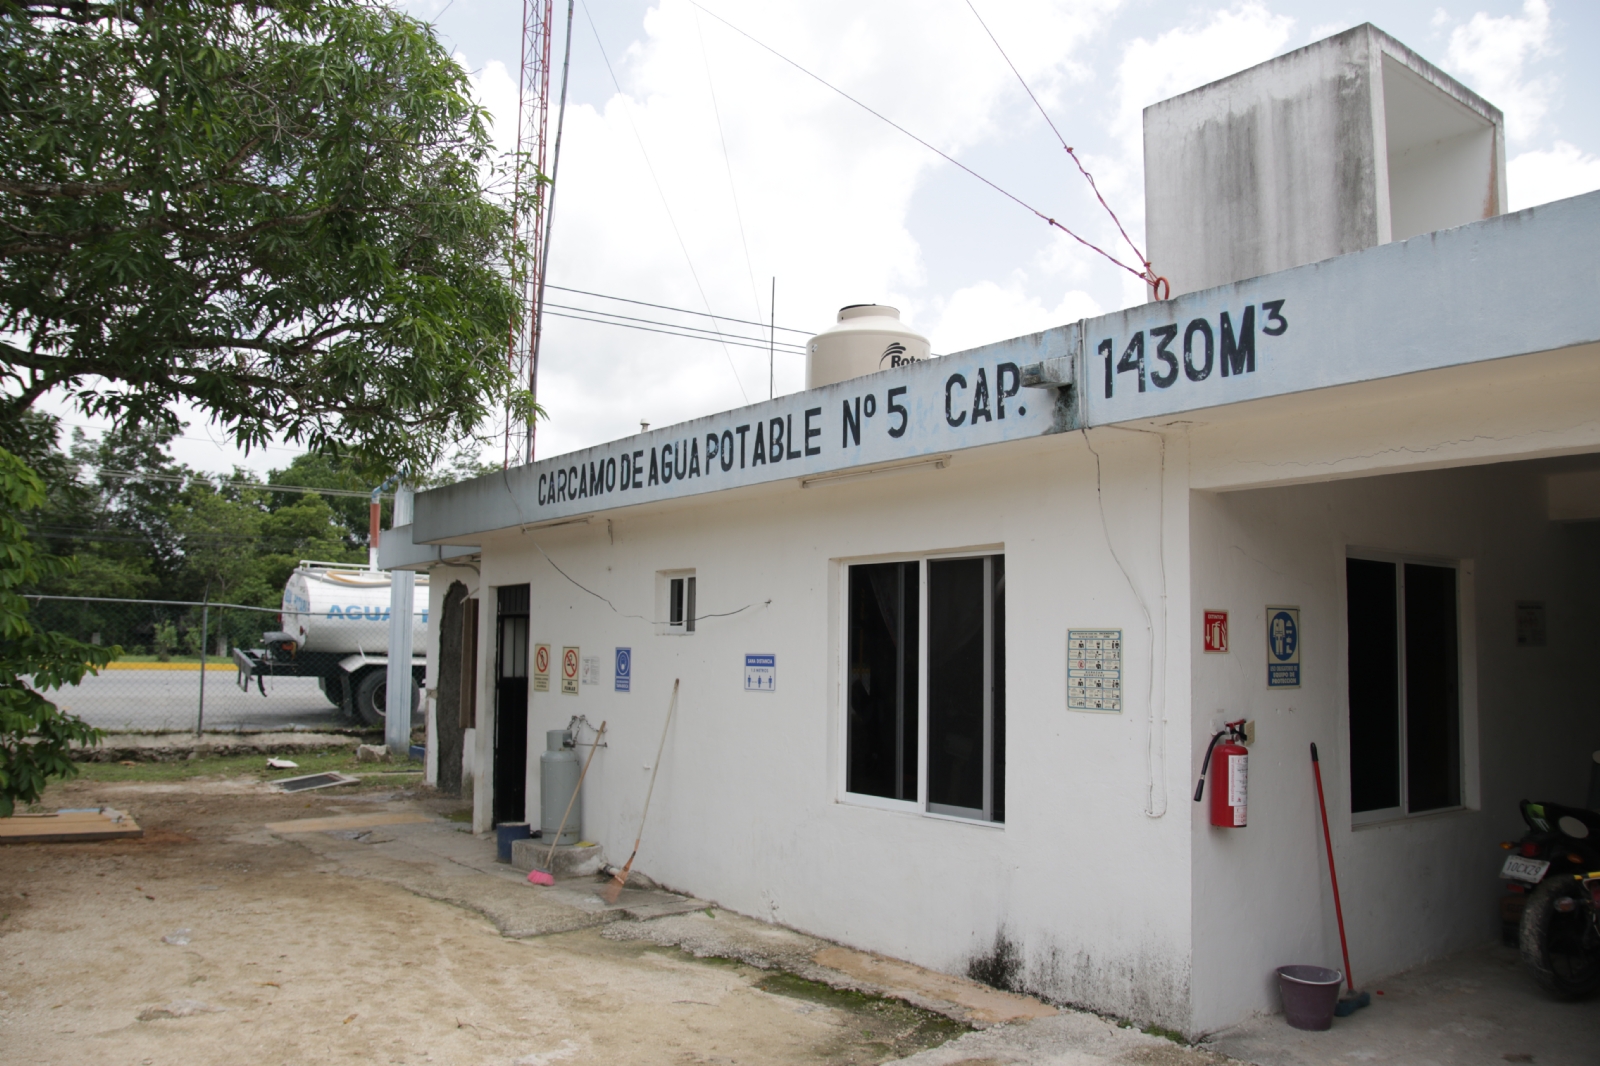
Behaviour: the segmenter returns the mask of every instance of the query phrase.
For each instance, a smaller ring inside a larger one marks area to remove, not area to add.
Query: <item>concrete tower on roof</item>
[[[1147,241],[1152,263],[1176,296],[1491,217],[1506,211],[1504,121],[1499,110],[1375,26],[1364,24],[1226,78],[1144,109]]]

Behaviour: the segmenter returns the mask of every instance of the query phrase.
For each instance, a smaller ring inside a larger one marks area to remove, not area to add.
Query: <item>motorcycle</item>
[[[1519,841],[1501,844],[1508,852],[1499,875],[1506,880],[1510,897],[1502,910],[1503,919],[1515,916],[1514,899],[1523,900],[1515,935],[1523,962],[1539,985],[1561,999],[1581,999],[1600,990],[1600,813],[1591,810],[1523,800],[1519,806],[1528,831]]]

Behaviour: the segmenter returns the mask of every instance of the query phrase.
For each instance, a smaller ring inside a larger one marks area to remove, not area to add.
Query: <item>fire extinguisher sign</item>
[[[1268,606],[1266,610],[1267,662],[1267,684],[1269,688],[1299,688],[1301,683],[1301,648],[1300,611],[1298,607],[1286,606]]]

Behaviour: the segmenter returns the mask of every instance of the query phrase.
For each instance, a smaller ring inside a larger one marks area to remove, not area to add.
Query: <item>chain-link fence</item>
[[[31,620],[39,628],[57,631],[88,643],[119,646],[123,653],[99,674],[86,676],[80,684],[43,693],[61,708],[96,727],[117,732],[181,732],[343,728],[356,724],[340,707],[341,690],[315,676],[260,676],[241,688],[233,650],[261,647],[263,632],[279,629],[278,610],[230,604],[29,595]]]

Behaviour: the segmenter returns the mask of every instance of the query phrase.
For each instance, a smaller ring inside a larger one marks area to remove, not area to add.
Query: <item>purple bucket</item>
[[[1330,1030],[1343,978],[1342,971],[1311,965],[1289,965],[1280,967],[1276,971],[1286,1020],[1291,1027],[1304,1030]]]

